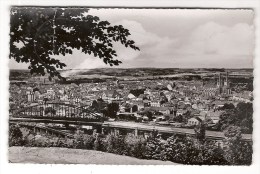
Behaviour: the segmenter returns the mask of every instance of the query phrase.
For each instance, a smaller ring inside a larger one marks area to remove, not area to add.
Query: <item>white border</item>
[[[260,146],[258,133],[260,132],[259,123],[260,119],[257,118],[260,113],[257,106],[260,101],[259,97],[260,81],[260,76],[259,43],[260,39],[259,34],[259,14],[260,0],[196,0],[198,1],[190,0],[162,0],[158,1],[152,0],[134,0],[130,1],[122,0],[111,0],[113,1],[103,0],[90,1],[84,0],[76,0],[72,1],[66,0],[59,1],[49,0],[0,0],[0,20],[1,24],[0,33],[0,56],[0,77],[1,81],[0,86],[0,148],[0,173],[6,174],[13,173],[32,173],[36,174],[57,173],[108,173],[131,173],[135,172],[142,173],[194,173],[206,173],[215,174],[232,172],[233,173],[260,173]],[[120,166],[90,165],[50,165],[16,164],[8,164],[8,149],[7,145],[8,125],[8,83],[9,71],[8,67],[9,43],[9,9],[11,5],[20,5],[24,6],[28,5],[35,6],[84,6],[103,7],[107,6],[111,7],[115,6],[124,7],[185,7],[194,8],[198,7],[207,8],[253,8],[255,12],[256,45],[254,61],[254,99],[254,148],[253,165],[249,167],[214,166],[144,166]]]

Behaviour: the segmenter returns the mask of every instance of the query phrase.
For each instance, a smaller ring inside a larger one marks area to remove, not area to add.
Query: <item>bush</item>
[[[105,145],[105,141],[101,134],[96,134],[93,145],[94,149],[95,150],[102,151],[106,151]]]
[[[166,160],[168,160],[179,163],[188,164],[192,164],[201,163],[201,159],[199,157],[198,159],[199,155],[198,147],[195,146],[194,141],[192,141],[192,139],[185,137],[173,136],[169,138],[168,138],[166,143],[165,144],[165,148]],[[196,160],[195,158],[196,156]]]
[[[252,161],[252,153],[253,151],[251,143],[242,141],[241,131],[239,127],[233,126],[229,127],[225,132],[226,139],[223,142],[223,146],[221,146],[214,141],[201,141],[198,139],[185,136],[177,135],[168,138],[166,141],[157,136],[156,133],[146,139],[141,136],[136,136],[131,134],[126,136],[110,134],[106,136],[98,133],[91,135],[83,134],[83,132],[78,131],[75,135],[74,139],[55,137],[45,137],[30,133],[23,139],[22,133],[19,126],[11,126],[10,129],[9,142],[10,146],[15,145],[24,145],[32,147],[65,147],[69,148],[92,149],[122,155],[132,156],[138,158],[145,159],[166,160],[182,164],[209,165],[250,165]]]
[[[85,134],[87,135],[83,135],[83,142],[84,148],[89,149],[94,149],[94,147],[95,137],[93,135],[89,135]]]
[[[19,125],[11,125],[9,131],[9,144],[10,148],[12,146],[20,146],[24,145],[22,130],[21,132],[20,127]]]
[[[160,160],[164,160],[164,145],[163,141],[159,138],[153,137],[148,137],[145,148],[145,155],[144,155],[146,159],[153,159]]]
[[[253,152],[252,145],[250,142],[246,142],[242,141],[242,139],[241,128],[237,126],[229,126],[224,132],[225,137],[224,143],[225,159],[232,165],[250,165],[252,162],[252,154]]]
[[[168,160],[174,162],[185,164],[191,164],[200,165],[205,164],[210,165],[214,165],[226,164],[226,162],[223,156],[223,152],[220,147],[216,145],[216,143],[212,141],[208,141],[204,143],[198,140],[188,137],[184,137],[176,136],[176,135],[167,139],[167,140],[164,146],[164,152],[163,152],[165,155],[163,160]]]
[[[201,145],[199,150],[200,152],[201,161],[202,163],[200,164],[213,165],[227,165],[228,163],[224,157],[224,152],[222,148],[218,145],[216,145],[216,142],[212,141],[207,141],[202,145]]]
[[[144,138],[140,136],[135,136],[131,134],[130,135],[126,135],[125,140],[125,148],[128,156],[130,156],[138,158],[145,158],[145,153],[146,147],[145,149],[146,142],[145,138]]]
[[[121,155],[126,155],[127,153],[127,151],[125,147],[126,147],[124,136],[118,135],[109,134],[108,136],[107,134],[106,140],[105,138],[104,144],[106,148],[105,149],[106,152],[113,153]]]

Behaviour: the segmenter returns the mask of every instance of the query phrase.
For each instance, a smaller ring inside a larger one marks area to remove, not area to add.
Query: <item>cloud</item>
[[[239,23],[233,26],[229,27],[221,25],[217,23],[211,22],[207,23],[197,27],[191,34],[187,42],[183,44],[181,48],[179,49],[178,54],[202,55],[207,55],[205,54],[214,55],[229,55],[233,56],[240,55],[238,56],[245,55],[253,55],[254,46],[253,42],[254,40],[254,36],[253,27],[247,24],[243,23]]]
[[[141,46],[149,44],[154,44],[159,42],[163,38],[161,38],[157,35],[151,32],[146,31],[141,23],[137,22],[138,21],[128,20],[123,20],[113,24],[116,25],[122,25],[130,31],[131,35],[130,34],[130,39],[134,40],[137,44],[139,46]]]
[[[130,60],[134,61],[138,64],[135,65],[141,66],[145,66],[150,65],[151,62],[156,62],[161,60],[161,58],[169,57],[169,55],[172,55],[172,47],[176,47],[179,41],[175,38],[166,37],[162,37],[152,32],[147,31],[143,26],[142,24],[136,21],[131,20],[123,20],[116,23],[114,24],[117,25],[122,25],[129,30],[131,34],[129,38],[135,41],[137,46],[140,47],[141,51],[139,52],[134,51],[130,49],[123,49],[121,44],[119,49],[115,49],[118,51],[118,55],[119,59],[125,61],[129,65],[133,65],[133,62],[130,62]],[[118,46],[115,47],[118,48]]]
[[[134,40],[136,44],[140,49],[140,51],[137,51],[130,48],[127,48],[120,43],[114,42],[114,48],[119,56],[115,57],[123,62],[119,67],[127,67],[146,66],[148,61],[150,62],[148,65],[152,62],[160,60],[160,57],[167,57],[171,52],[171,45],[176,44],[176,40],[168,37],[161,37],[155,34],[156,33],[149,32],[145,29],[141,23],[131,20],[123,20],[112,24],[115,25],[122,25],[129,30],[131,34],[128,39]],[[91,69],[96,68],[111,67],[108,65],[104,64],[102,60],[97,57],[94,57],[90,55],[86,55],[77,51],[73,53],[73,57],[76,57],[77,61],[82,63],[75,65],[75,58],[73,62],[67,63],[71,66],[68,68],[79,69]],[[145,58],[143,57],[144,53],[146,56],[145,60],[139,60]],[[66,57],[66,63],[69,59],[71,57]],[[84,59],[81,58],[84,57]]]
[[[98,16],[103,20],[107,20],[113,24],[121,25],[130,30],[130,38],[136,42],[136,45],[140,47],[141,51],[135,51],[130,48],[126,48],[118,42],[113,45],[118,54],[117,58],[124,63],[119,66],[124,68],[131,67],[205,67],[209,66],[212,67],[216,66],[221,67],[253,67],[254,33],[254,29],[253,24],[254,14],[253,10],[201,10],[168,9],[151,9],[147,10],[139,9],[90,9],[89,13]],[[105,65],[102,60],[97,57],[86,55],[77,50],[71,55],[57,57],[67,64],[67,68],[88,69],[103,67],[110,67],[109,65]],[[23,67],[20,65],[15,66],[15,61],[10,61],[10,67]]]

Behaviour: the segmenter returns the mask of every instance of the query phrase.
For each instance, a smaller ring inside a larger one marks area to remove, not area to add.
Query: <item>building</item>
[[[201,117],[196,116],[198,117],[193,117],[189,119],[188,120],[188,125],[191,126],[199,125],[203,120],[204,122],[204,118],[200,116]]]

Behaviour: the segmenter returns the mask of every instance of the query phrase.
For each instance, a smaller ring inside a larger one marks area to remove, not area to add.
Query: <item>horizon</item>
[[[224,70],[222,69],[227,70],[243,70],[245,69],[254,70],[254,68],[213,68],[215,67],[211,68],[167,68],[151,67],[134,67],[124,68],[120,68],[103,67],[101,68],[84,69],[61,69],[57,71],[62,71],[77,70],[82,70],[80,71],[87,70],[103,69],[205,69],[205,70],[209,69]],[[9,70],[23,70],[28,71],[26,70],[31,71],[28,69],[13,69],[9,68]]]

